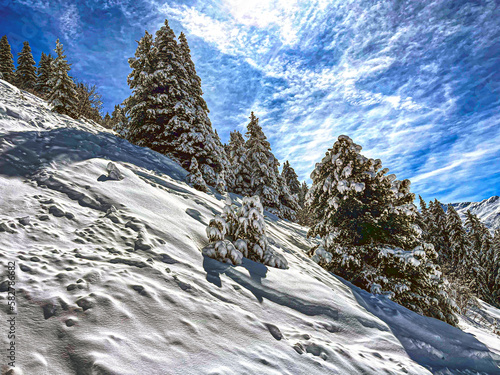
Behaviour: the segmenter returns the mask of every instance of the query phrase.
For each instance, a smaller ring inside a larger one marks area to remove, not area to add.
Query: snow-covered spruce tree
[[[1,77],[0,78],[12,84],[15,83],[14,63],[10,45],[5,34],[0,40],[0,73]]]
[[[120,137],[127,139],[128,135],[128,118],[127,118],[125,109],[119,105],[115,105],[114,109],[112,113],[112,118],[113,130],[118,133]]]
[[[436,199],[429,204],[427,219],[427,233],[429,242],[433,244],[435,249],[439,256],[438,259],[439,264],[441,264],[451,257],[450,250],[450,245],[448,235],[446,228],[446,215],[443,208],[443,204]]]
[[[471,300],[474,299],[473,289],[476,277],[475,267],[470,267],[474,260],[468,259],[470,244],[468,240],[467,233],[464,228],[461,220],[457,212],[450,203],[447,208],[446,215],[447,220],[446,224],[446,228],[450,244],[450,257],[445,260],[442,265],[443,271],[450,282],[455,293],[455,298],[461,310],[464,310],[470,307]]]
[[[470,269],[473,276],[471,288],[476,294],[480,298],[488,299],[488,291],[485,271],[481,262],[481,254],[483,247],[483,239],[485,228],[476,215],[472,214],[469,209],[466,214],[465,226],[468,233],[468,240],[470,244],[468,254],[463,259],[464,266],[469,269]]]
[[[229,142],[226,146],[226,154],[229,162],[230,168],[229,167],[230,172],[227,178],[229,190],[236,193],[241,194],[250,186],[250,181],[248,175],[241,172],[247,171],[244,167],[246,161],[245,159],[246,155],[245,142],[243,136],[240,132],[235,130],[236,131],[230,132],[230,138]]]
[[[417,209],[413,204],[414,196],[409,190],[409,180],[397,181],[394,175],[386,175],[388,169],[382,169],[381,161],[367,158],[360,154],[361,146],[355,144],[348,136],[339,136],[338,140],[316,167],[311,176],[313,183],[307,195],[307,204],[314,219],[314,224],[308,232],[309,237],[319,235],[323,240],[323,246],[316,250],[316,255],[328,252],[330,257],[322,256],[323,266],[359,286],[374,293],[385,294],[398,303],[421,314],[437,318],[454,325],[458,322],[454,315],[455,305],[446,292],[445,282],[442,278],[439,269],[434,263],[437,256],[432,245],[423,242],[419,236],[419,229],[416,225]]]
[[[300,208],[298,201],[298,194],[292,194],[288,185],[285,180],[282,176],[278,174],[277,178],[279,189],[279,199],[280,207],[278,215],[280,217],[292,221],[297,221],[297,212]]]
[[[41,57],[37,71],[38,71],[38,75],[36,84],[35,89],[39,95],[43,98],[47,98],[50,93],[51,89],[49,85],[49,81],[51,77],[52,71],[52,63],[54,59],[50,54],[46,55],[43,51]]]
[[[58,113],[67,115],[74,118],[77,118],[77,97],[76,86],[72,79],[68,74],[70,67],[66,60],[66,56],[64,55],[63,46],[57,38],[55,51],[57,56],[52,63],[52,74],[48,84],[51,89],[48,100],[51,105],[53,110]]]
[[[245,163],[242,167],[239,175],[243,178],[237,180],[242,182],[241,190],[244,195],[256,195],[260,196],[261,201],[266,210],[282,218],[290,218],[295,215],[296,206],[291,207],[287,205],[289,201],[293,199],[287,191],[283,189],[284,182],[280,181],[279,167],[279,163],[271,151],[271,147],[259,123],[259,119],[251,112],[250,121],[247,127],[247,140],[245,144]]]
[[[283,167],[281,175],[284,179],[291,193],[298,196],[300,194],[301,190],[301,186],[296,173],[292,167],[290,165],[289,161],[285,161],[283,165]]]
[[[236,265],[241,263],[243,256],[254,261],[259,262],[272,267],[281,268],[289,268],[286,259],[281,255],[276,253],[269,245],[266,235],[265,222],[263,214],[263,209],[258,196],[243,198],[241,207],[237,208],[232,205],[231,199],[227,196],[226,205],[223,211],[222,215],[217,215],[211,220],[207,229],[207,234],[210,244],[203,249],[203,253],[207,256],[218,260]]]
[[[132,71],[128,76],[128,84],[133,93],[125,102],[125,107],[130,119],[130,125],[127,139],[132,142],[140,146],[156,149],[154,143],[159,135],[163,130],[162,126],[157,122],[157,115],[156,110],[159,100],[154,90],[156,86],[153,82],[157,64],[157,56],[156,49],[153,45],[153,36],[146,31],[144,36],[138,42],[138,46],[135,53],[135,57],[129,59],[128,62]]]
[[[299,197],[298,202],[300,207],[298,211],[296,216],[297,220],[298,223],[304,226],[311,226],[312,222],[311,220],[311,216],[309,213],[309,209],[310,208],[305,205],[305,199],[309,190],[307,185],[305,181],[301,184],[301,191],[299,192],[298,199]]]
[[[18,87],[23,90],[34,90],[37,80],[36,68],[36,64],[32,54],[31,49],[28,42],[24,41],[22,50],[18,54],[16,76],[15,80]]]
[[[229,163],[226,157],[223,146],[218,136],[214,131],[208,115],[209,111],[205,101],[202,96],[201,81],[196,72],[195,66],[191,57],[191,52],[185,35],[182,32],[179,37],[179,42],[177,46],[179,59],[183,69],[182,71],[185,75],[182,79],[183,92],[184,94],[183,102],[187,102],[186,107],[189,108],[191,127],[189,131],[185,132],[179,137],[180,143],[176,148],[180,150],[196,157],[200,165],[200,169],[208,185],[217,186],[221,189],[226,185],[225,178],[225,173],[229,168]]]
[[[198,163],[195,157],[194,156],[191,160],[191,165],[190,163],[189,169],[190,173],[187,177],[187,182],[193,185],[193,187],[197,189],[197,190],[204,191],[204,192],[208,191],[208,188],[204,179],[199,169]]]
[[[447,208],[446,217],[446,230],[448,234],[450,243],[450,248],[451,262],[456,265],[462,262],[465,257],[468,256],[468,249],[470,245],[468,241],[467,234],[463,226],[462,221],[459,216],[453,205],[449,204]]]

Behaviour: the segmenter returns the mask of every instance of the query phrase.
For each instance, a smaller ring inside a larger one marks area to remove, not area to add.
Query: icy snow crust
[[[0,263],[3,276],[9,261],[17,261],[17,284],[16,366],[26,374],[128,374],[403,374],[494,374],[498,373],[500,338],[476,327],[476,337],[436,320],[419,316],[382,297],[375,297],[326,272],[304,254],[317,242],[305,239],[306,229],[266,213],[267,236],[273,250],[285,257],[290,268],[285,270],[267,267],[244,258],[241,266],[231,266],[203,256],[200,250],[208,244],[205,229],[210,220],[224,208],[224,198],[212,189],[207,193],[196,191],[184,182],[187,172],[167,157],[132,145],[99,126],[52,113],[44,102],[0,80]],[[7,293],[0,292],[0,321],[7,320]],[[119,172],[123,179],[108,178],[110,161]],[[5,348],[7,335],[1,335],[1,345]],[[241,197],[230,195],[235,203],[241,202]]]

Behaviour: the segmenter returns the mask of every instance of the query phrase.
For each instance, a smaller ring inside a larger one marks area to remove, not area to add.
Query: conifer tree
[[[144,36],[138,42],[138,46],[135,53],[135,57],[129,59],[129,64],[132,70],[128,77],[128,84],[132,91],[132,95],[125,101],[126,110],[129,115],[130,121],[130,126],[128,135],[128,139],[132,142],[140,146],[145,146],[157,150],[159,146],[155,141],[164,128],[157,122],[157,114],[155,109],[159,100],[155,94],[156,86],[153,81],[157,63],[157,56],[156,49],[153,45],[153,36],[146,31]]]
[[[264,207],[271,212],[279,215],[280,206],[279,197],[278,168],[279,163],[272,153],[270,144],[267,139],[258,121],[259,120],[251,111],[250,122],[247,126],[247,132],[246,134],[248,138],[245,144],[245,158],[246,162],[244,175],[249,176],[243,180],[250,181],[249,185],[241,187],[246,195],[256,195],[260,196],[261,201]]]
[[[52,63],[54,59],[50,54],[46,55],[46,54],[42,52],[41,58],[39,63],[38,72],[37,82],[35,88],[38,94],[43,98],[47,98],[50,93],[51,89],[49,85],[49,81],[51,77],[52,71]]]
[[[470,245],[468,242],[467,233],[464,228],[461,220],[457,212],[454,208],[450,203],[447,208],[446,216],[447,218],[446,226],[447,232],[449,236],[450,244],[451,262],[456,265],[463,261],[468,255],[468,249]]]
[[[68,74],[70,67],[66,60],[66,56],[64,55],[63,46],[58,39],[56,42],[56,47],[55,51],[57,55],[52,64],[52,75],[48,83],[51,88],[50,94],[48,100],[54,111],[75,118],[77,117],[77,108],[78,96],[75,84],[72,79]]]
[[[110,129],[112,128],[111,117],[109,114],[109,112],[106,112],[106,114],[103,118],[102,123],[103,127]]]
[[[6,35],[4,35],[0,41],[0,73],[1,77],[0,78],[12,84],[14,84],[15,79],[13,55],[12,56],[11,48]]]
[[[381,161],[367,158],[360,154],[361,147],[357,145],[347,136],[340,136],[333,146],[311,174],[313,184],[307,196],[307,204],[315,220],[314,224],[308,232],[308,236],[320,236],[323,240],[323,246],[315,252],[329,252],[329,260],[323,266],[371,292],[387,294],[393,300],[419,313],[437,318],[452,324],[457,324],[453,303],[446,293],[445,285],[438,267],[434,263],[437,257],[432,245],[422,242],[416,229],[417,209],[413,204],[414,196],[410,191],[410,184],[408,180],[398,181],[394,175],[386,175],[387,169],[382,169]]]
[[[301,190],[301,186],[296,173],[292,167],[290,165],[289,161],[285,161],[283,165],[282,174],[281,174],[290,190],[291,194],[295,194],[299,195]]]
[[[470,244],[468,253],[464,258],[465,266],[470,269],[473,275],[473,281],[471,288],[479,298],[483,298],[488,295],[488,290],[485,272],[480,262],[480,255],[482,250],[483,244],[484,227],[476,215],[472,214],[469,209],[466,214],[465,226],[468,232],[468,239]]]
[[[427,214],[427,232],[429,241],[433,244],[435,249],[439,256],[438,261],[441,264],[451,257],[449,240],[446,228],[446,215],[444,211],[442,203],[436,199],[432,202],[430,202]]]
[[[127,139],[128,131],[128,118],[126,117],[126,113],[124,108],[119,105],[115,105],[114,109],[111,116],[112,116],[111,123],[112,121],[113,130],[118,133],[121,137]]]
[[[242,195],[243,190],[250,184],[250,181],[243,172],[246,161],[245,141],[242,134],[238,131],[230,132],[230,140],[226,147],[226,153],[229,163],[229,173],[227,177],[228,185],[229,190]]]
[[[26,40],[23,44],[23,47],[20,53],[18,53],[18,58],[17,62],[18,64],[16,72],[16,83],[19,88],[23,90],[34,90],[37,81],[36,68],[36,64],[33,57],[29,44]]]

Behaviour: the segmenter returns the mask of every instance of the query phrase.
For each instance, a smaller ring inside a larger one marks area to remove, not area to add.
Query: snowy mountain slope
[[[305,238],[306,228],[266,215],[268,234],[274,249],[285,256],[290,267],[286,270],[274,269],[246,260],[242,266],[233,267],[202,256],[201,249],[206,243],[205,228],[211,218],[222,210],[223,198],[213,190],[206,194],[195,190],[183,182],[187,172],[168,158],[146,149],[134,146],[98,126],[51,113],[44,102],[0,81],[0,250],[1,274],[5,275],[8,262],[15,261],[17,282],[16,365],[25,374],[309,374],[430,374],[495,374],[500,373],[500,337],[477,328],[478,335],[466,333],[433,319],[422,317],[386,299],[369,294],[326,272],[304,255],[314,242]],[[0,319],[4,323],[8,317],[5,284],[0,284]],[[111,160],[125,177],[121,180],[109,179],[107,169]],[[1,335],[2,345],[7,345],[7,335]]]
[[[490,229],[495,229],[500,228],[500,196],[493,196],[480,202],[470,202],[456,203],[452,204],[459,214],[463,220],[465,219],[465,215],[468,209],[472,213],[477,215],[482,222]]]

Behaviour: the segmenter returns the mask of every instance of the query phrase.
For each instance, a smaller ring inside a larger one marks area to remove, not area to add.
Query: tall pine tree
[[[129,59],[129,64],[132,70],[128,77],[128,84],[132,91],[132,95],[125,101],[126,110],[129,115],[130,121],[130,126],[128,135],[128,139],[132,142],[138,145],[153,148],[153,143],[163,129],[157,122],[157,115],[155,110],[158,100],[154,91],[156,85],[152,82],[156,68],[157,53],[153,43],[153,36],[146,31],[144,36],[137,42],[138,46],[135,53],[135,57]]]
[[[6,35],[4,35],[0,41],[0,72],[1,76],[0,78],[12,84],[14,84],[15,79],[14,66],[13,56],[11,52],[11,48]]]
[[[38,94],[43,98],[47,98],[50,93],[51,89],[49,83],[52,73],[52,64],[54,59],[50,54],[46,55],[46,54],[42,52],[41,58],[39,63],[38,72],[37,82],[35,88]]]
[[[230,139],[225,148],[230,167],[227,177],[228,187],[230,191],[240,194],[243,194],[243,187],[249,185],[250,181],[249,179],[245,180],[245,174],[241,172],[247,169],[244,169],[246,161],[246,156],[245,141],[242,134],[238,131],[230,132]]]
[[[282,173],[281,174],[290,190],[291,194],[300,194],[301,188],[301,186],[296,173],[292,167],[290,165],[289,161],[285,161],[283,165]]]
[[[29,44],[26,40],[23,44],[23,47],[20,53],[18,53],[18,58],[17,62],[18,64],[16,72],[16,83],[19,88],[23,90],[34,90],[37,81],[36,68],[36,64],[33,57]]]
[[[78,96],[75,83],[68,74],[71,69],[64,54],[63,46],[57,38],[55,51],[57,55],[52,64],[52,74],[48,84],[51,89],[48,100],[54,111],[75,118],[77,117],[77,110]]]

